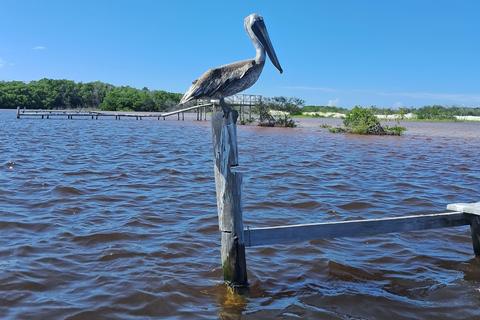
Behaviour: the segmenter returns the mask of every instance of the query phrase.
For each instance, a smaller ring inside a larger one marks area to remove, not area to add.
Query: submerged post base
[[[222,232],[222,267],[224,279],[229,286],[233,288],[243,288],[248,287],[249,284],[247,278],[246,267],[245,246],[243,243],[239,243],[237,235],[230,232]]]

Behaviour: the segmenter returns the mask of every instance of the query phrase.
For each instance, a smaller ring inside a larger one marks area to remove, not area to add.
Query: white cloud
[[[339,104],[339,98],[337,98],[333,100],[329,100],[328,105],[329,106],[338,106]]]
[[[7,61],[5,61],[0,58],[0,68],[5,66],[6,62]]]
[[[37,46],[32,49],[34,50],[43,50],[46,48],[42,46]]]
[[[403,106],[402,102],[397,102],[393,104],[392,107],[394,109],[401,109]]]

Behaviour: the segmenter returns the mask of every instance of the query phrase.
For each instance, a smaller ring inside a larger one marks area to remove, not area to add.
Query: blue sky
[[[255,50],[243,27],[243,19],[251,13],[262,14],[283,70],[281,75],[268,60],[259,81],[244,93],[277,96],[298,97],[304,99],[307,105],[333,105],[350,108],[355,105],[385,107],[419,107],[436,104],[480,107],[480,0],[425,1],[417,0],[349,1],[345,0],[317,1],[257,1],[94,0],[0,0],[0,80],[30,81],[44,78],[67,79],[79,82],[101,81],[113,84],[183,93],[187,91],[191,83],[210,68],[254,57]]]

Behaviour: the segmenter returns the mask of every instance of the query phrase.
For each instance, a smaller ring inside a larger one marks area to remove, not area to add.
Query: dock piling
[[[211,124],[212,132],[212,138],[214,157],[214,165],[218,215],[219,221],[219,228],[221,232],[221,254],[223,274],[225,282],[234,288],[244,288],[248,286],[246,266],[245,249],[241,200],[241,194],[242,174],[239,172],[232,172],[230,167],[238,165],[238,152],[236,132],[236,121],[238,114],[237,110],[232,110],[228,117],[224,117],[223,112],[216,112],[212,114],[212,120]]]
[[[474,216],[476,217],[472,217],[471,224],[470,229],[471,227],[471,233],[473,248],[474,252],[477,257],[480,257],[480,217],[478,216]]]

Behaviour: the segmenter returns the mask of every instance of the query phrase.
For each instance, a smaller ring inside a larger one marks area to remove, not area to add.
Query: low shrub
[[[399,135],[407,129],[397,125],[390,127],[387,125],[382,126],[379,119],[375,116],[373,108],[364,108],[360,106],[356,106],[351,110],[347,111],[345,115],[345,119],[343,120],[344,128],[338,126],[334,128],[329,128],[329,132],[338,133],[343,132],[360,134],[389,135]]]

